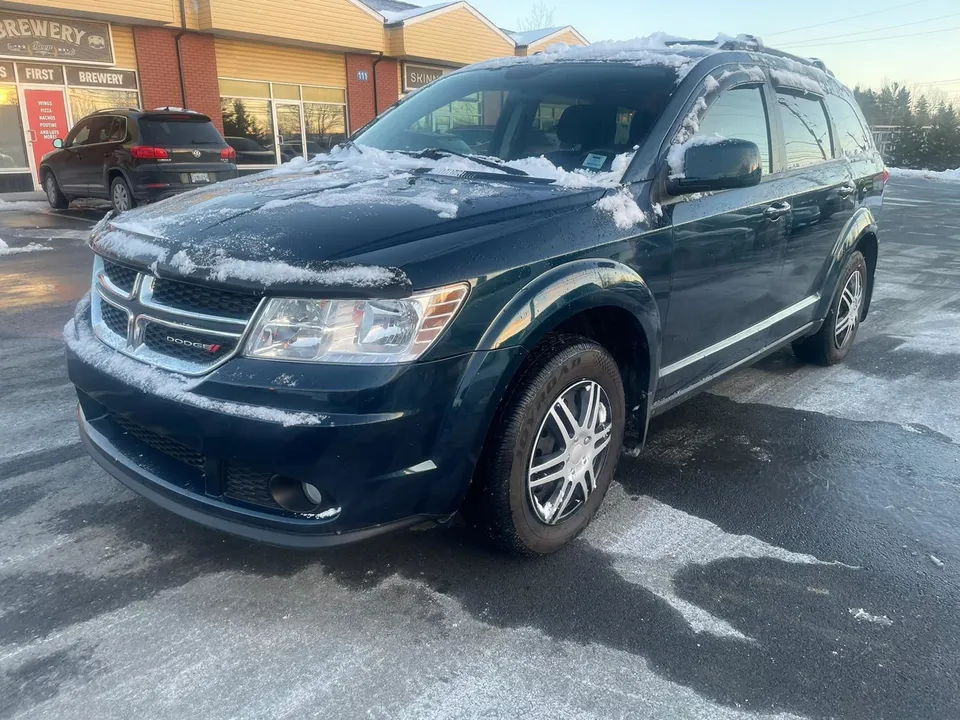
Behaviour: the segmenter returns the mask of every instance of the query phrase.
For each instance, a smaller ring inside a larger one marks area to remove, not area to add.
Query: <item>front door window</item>
[[[304,157],[302,124],[300,114],[300,104],[277,103],[276,108],[278,144],[280,152],[280,162],[286,162],[296,157]]]
[[[0,85],[0,171],[13,168],[27,168],[28,164],[18,97],[16,87],[12,85]]]

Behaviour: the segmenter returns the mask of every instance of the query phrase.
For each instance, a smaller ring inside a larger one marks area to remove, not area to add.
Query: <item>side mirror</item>
[[[675,196],[691,193],[716,191],[754,186],[760,183],[762,169],[759,148],[755,143],[737,139],[724,139],[711,142],[708,138],[706,143],[688,145],[682,150],[676,147],[671,148],[671,154],[682,152],[682,163],[678,169],[676,160],[670,162],[670,173],[667,180],[667,193]]]
[[[64,146],[64,141],[60,138],[56,138],[53,142],[53,147],[57,149],[62,149]]]

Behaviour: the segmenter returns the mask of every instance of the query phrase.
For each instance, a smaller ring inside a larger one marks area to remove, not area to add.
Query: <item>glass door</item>
[[[21,111],[16,85],[0,85],[0,172],[19,169],[25,171],[29,169],[25,139],[25,135],[21,119]]]
[[[304,157],[303,128],[300,103],[294,103],[276,102],[277,134],[277,145],[279,149],[279,162],[286,162],[296,157]]]

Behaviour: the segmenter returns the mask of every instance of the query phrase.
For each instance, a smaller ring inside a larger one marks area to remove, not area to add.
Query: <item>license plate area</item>
[[[210,181],[209,173],[205,172],[193,172],[189,174],[189,178],[191,183],[209,183]]]

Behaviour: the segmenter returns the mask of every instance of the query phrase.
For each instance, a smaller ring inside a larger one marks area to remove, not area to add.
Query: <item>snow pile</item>
[[[467,72],[479,69],[494,69],[525,64],[539,65],[563,62],[607,62],[612,61],[629,63],[638,66],[656,65],[675,68],[679,82],[703,57],[716,50],[700,45],[684,45],[685,38],[659,32],[648,36],[626,41],[604,41],[585,46],[570,46],[558,43],[547,48],[545,52],[525,57],[504,57],[469,66],[456,72]],[[691,55],[681,55],[678,51],[689,51]]]
[[[734,69],[724,70],[717,79],[720,83],[739,72],[746,72],[749,80],[759,82],[765,82],[766,78],[764,72],[757,67],[744,67],[743,65],[739,65]]]
[[[19,247],[11,247],[4,241],[0,238],[0,255],[10,255],[17,254],[40,251],[52,250],[53,248],[45,246],[35,243],[31,243],[25,246]]]
[[[861,608],[849,608],[848,611],[857,621],[864,621],[888,627],[893,625],[893,621],[889,619],[886,615],[874,615]]]
[[[594,207],[611,215],[618,229],[627,230],[645,221],[646,217],[627,188],[623,188],[619,191],[601,198]]]
[[[935,180],[960,182],[960,168],[942,171],[921,170],[901,168],[888,168],[890,175],[894,177],[909,178],[917,178]]]
[[[289,284],[300,283],[327,286],[379,287],[399,282],[406,282],[406,277],[400,270],[374,266],[361,265],[355,266],[335,266],[328,269],[315,270],[291,265],[275,261],[258,261],[224,258],[209,268],[210,272],[209,277],[220,282],[235,279],[258,282],[268,286],[279,283]]]
[[[50,209],[49,203],[37,201],[7,201],[0,199],[0,212],[5,211],[40,211]]]
[[[696,146],[716,144],[727,139],[719,135],[694,135],[684,142],[671,145],[667,154],[667,161],[671,171],[670,178],[685,178],[685,154],[689,148]]]
[[[238,417],[243,417],[286,426],[313,426],[322,424],[327,420],[327,416],[306,412],[290,412],[269,408],[214,399],[192,392],[205,381],[201,378],[188,378],[182,375],[160,370],[128,357],[108,347],[95,337],[86,319],[90,306],[89,292],[78,303],[75,318],[68,321],[64,328],[64,339],[67,347],[85,362],[143,392],[195,407]]]

